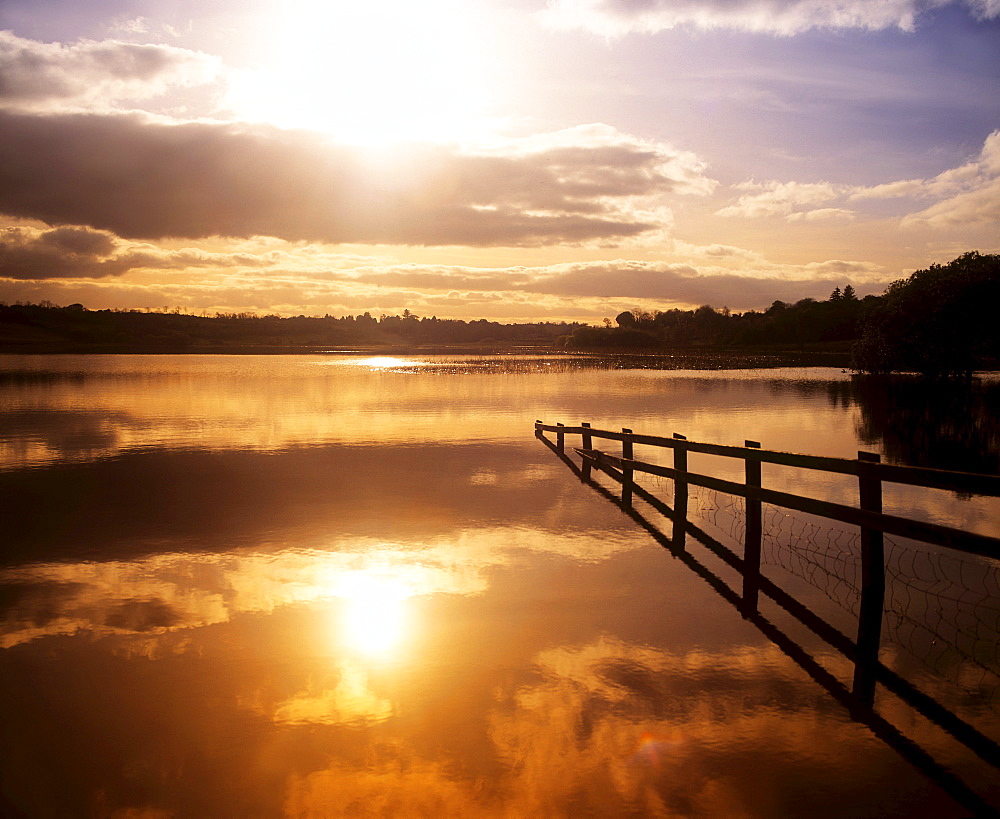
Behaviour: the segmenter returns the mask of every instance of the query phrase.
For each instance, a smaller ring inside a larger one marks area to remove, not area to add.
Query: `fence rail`
[[[634,473],[645,473],[668,478],[676,481],[682,501],[688,484],[708,488],[746,498],[748,503],[748,542],[755,540],[751,525],[759,516],[761,503],[767,503],[859,526],[871,549],[877,548],[874,541],[884,532],[969,553],[1000,559],[1000,538],[884,513],[882,509],[882,483],[893,483],[1000,497],[1000,476],[986,475],[880,463],[878,454],[859,452],[857,460],[797,454],[761,449],[759,443],[750,440],[742,447],[690,441],[678,433],[671,438],[633,433],[629,428],[618,431],[595,429],[587,423],[572,427],[535,421],[535,433],[555,432],[558,451],[565,452],[565,435],[581,435],[582,446],[574,449],[583,457],[585,475],[598,462],[615,466],[629,477],[623,485],[623,502],[631,498]],[[761,484],[761,466],[763,462],[858,477],[860,502],[856,507],[765,488]],[[693,452],[743,460],[746,480],[741,483],[687,470],[687,454]],[[671,467],[633,459],[635,444],[673,449],[675,466]],[[622,442],[622,455],[618,456],[593,448],[594,438]]]
[[[593,439],[603,439],[694,452],[848,475],[871,477],[886,482],[994,496],[1000,496],[1000,476],[879,463],[876,456],[865,453],[866,458],[853,459],[808,455],[761,449],[756,442],[748,442],[744,447],[691,441],[677,434],[673,438],[635,433],[626,429],[620,431],[594,429],[586,422],[579,426],[551,425],[536,420],[535,431],[554,432],[559,436],[570,434],[586,435]]]

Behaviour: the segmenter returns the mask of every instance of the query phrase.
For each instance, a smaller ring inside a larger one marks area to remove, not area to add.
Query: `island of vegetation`
[[[482,319],[470,321],[417,316],[406,310],[402,315],[297,317],[236,313],[196,316],[173,310],[89,310],[79,303],[61,307],[51,303],[0,305],[0,353],[81,352],[229,352],[242,351],[293,352],[364,348],[422,349],[469,347],[500,350],[528,346],[584,352],[662,352],[675,351],[789,353],[866,373],[916,372],[931,377],[969,376],[974,370],[995,369],[1000,358],[1000,325],[992,311],[1000,299],[1000,256],[972,251],[945,265],[935,264],[891,284],[883,295],[858,298],[851,284],[836,288],[826,300],[807,298],[791,304],[777,300],[765,310],[738,313],[703,305],[695,310],[629,311],[604,320],[604,326],[559,322],[503,324]]]

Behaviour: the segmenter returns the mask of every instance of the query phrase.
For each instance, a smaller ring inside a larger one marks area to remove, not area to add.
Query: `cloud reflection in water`
[[[329,541],[328,548],[290,548],[271,552],[238,550],[222,553],[178,553],[154,554],[131,561],[40,563],[0,569],[0,583],[12,590],[0,615],[0,647],[9,647],[48,636],[87,632],[97,636],[133,633],[146,637],[225,622],[240,614],[272,612],[283,606],[316,604],[341,599],[337,641],[363,654],[382,655],[403,643],[411,618],[407,609],[411,597],[431,595],[478,595],[487,590],[489,569],[511,563],[520,552],[560,554],[578,561],[600,560],[624,549],[636,548],[642,541],[625,537],[594,541],[568,533],[561,535],[525,527],[512,529],[486,527],[428,540],[387,542],[363,537]]]

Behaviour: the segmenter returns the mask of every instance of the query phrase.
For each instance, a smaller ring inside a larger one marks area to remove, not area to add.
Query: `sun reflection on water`
[[[662,766],[671,750],[681,747],[683,742],[676,737],[670,737],[645,730],[640,737],[634,751],[629,758],[633,764],[644,765],[657,769]]]
[[[358,572],[343,575],[335,594],[344,599],[340,622],[340,636],[348,647],[369,657],[388,657],[396,653],[409,633],[409,599],[414,593],[413,588],[396,578]]]
[[[382,696],[372,688],[367,669],[357,662],[347,661],[338,666],[336,671],[339,676],[334,687],[316,691],[307,689],[277,705],[272,716],[276,723],[299,725],[312,724],[344,724],[361,725],[384,721],[392,716],[393,708],[390,700]]]
[[[416,365],[417,363],[410,360],[405,360],[401,358],[389,356],[374,356],[355,362],[359,365],[375,369],[388,369],[402,367],[411,367]]]

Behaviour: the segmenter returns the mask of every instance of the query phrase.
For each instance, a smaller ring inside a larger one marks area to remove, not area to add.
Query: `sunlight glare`
[[[388,356],[374,356],[353,363],[373,369],[388,369],[402,367],[420,366],[417,362],[409,361],[401,358]]]
[[[474,6],[452,0],[427,0],[423,3],[389,0],[358,3],[315,1],[277,8],[258,68],[244,72],[233,83],[229,104],[241,116],[286,127],[301,127],[324,131],[351,142],[368,145],[407,140],[438,139],[452,140],[475,137],[490,104],[485,57],[485,24],[474,16]]]
[[[382,656],[391,654],[398,648],[407,632],[408,598],[412,596],[413,590],[397,579],[360,572],[343,576],[337,595],[345,599],[341,622],[342,636],[346,644],[360,653],[371,656]]]

